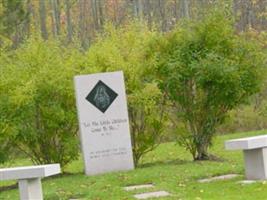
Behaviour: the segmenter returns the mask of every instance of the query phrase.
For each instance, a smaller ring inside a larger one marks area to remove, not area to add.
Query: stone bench
[[[251,180],[262,180],[267,179],[267,135],[262,135],[260,136],[250,137],[238,139],[229,140],[225,142],[225,148],[228,150],[243,150],[244,155],[246,179]]]
[[[9,180],[18,180],[19,187],[20,197],[21,200],[42,200],[43,198],[41,180],[41,178],[50,176],[61,173],[60,172],[60,165],[58,164],[52,164],[48,165],[30,166],[25,167],[9,168],[0,169],[0,181]]]

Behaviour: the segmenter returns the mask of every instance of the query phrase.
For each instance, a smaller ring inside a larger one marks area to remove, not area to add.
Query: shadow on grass
[[[73,173],[63,172],[65,173],[54,175],[54,176],[42,178],[42,182],[45,182],[53,179],[57,179],[59,178],[71,176],[79,174],[83,174],[81,173]],[[17,189],[18,187],[18,183],[14,183],[16,184],[13,184],[5,186],[0,186],[0,192],[8,191],[10,190]]]
[[[157,166],[168,165],[181,165],[191,163],[195,162],[194,161],[186,160],[177,159],[175,160],[163,161],[159,161],[153,162],[142,164],[139,165],[138,168],[145,168]]]
[[[1,186],[0,188],[0,192],[2,192],[15,189],[18,188],[18,183],[14,184],[5,186]]]
[[[44,199],[49,200],[55,200],[70,199],[78,199],[76,200],[80,199],[83,199],[87,196],[85,195],[79,194],[67,195],[59,196],[56,194],[52,194],[54,195],[50,195]]]
[[[144,168],[163,165],[182,165],[192,163],[202,164],[202,163],[207,161],[212,162],[225,162],[226,160],[226,159],[214,155],[210,155],[210,158],[206,160],[183,160],[179,159],[166,161],[159,161],[153,162],[142,164],[139,165],[138,168]]]

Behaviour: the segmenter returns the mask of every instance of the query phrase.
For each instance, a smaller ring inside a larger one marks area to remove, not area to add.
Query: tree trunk
[[[60,1],[58,0],[54,0],[55,8],[55,21],[57,29],[57,35],[60,35],[61,29],[61,25],[60,27],[61,23],[61,16]]]
[[[46,9],[45,2],[47,1],[43,0],[39,0],[39,10],[40,20],[40,24],[41,34],[44,40],[47,40],[48,38],[48,36],[46,24]]]
[[[254,23],[253,23],[254,21],[253,16],[254,16],[253,12],[252,3],[250,0],[246,0],[246,19],[248,28],[253,28]]]
[[[31,21],[32,9],[33,11],[31,0],[27,0],[27,10],[26,17],[23,29],[23,31],[28,39],[29,35],[30,37],[31,25]]]
[[[60,11],[59,4],[58,0],[50,0],[51,10],[51,23],[54,36],[56,36],[60,35]]]
[[[174,6],[173,10],[174,8],[174,13],[175,21],[176,23],[179,19],[178,10],[178,0],[174,0]]]
[[[138,5],[137,0],[133,0],[133,9],[134,17],[137,18],[138,18]]]
[[[239,16],[237,14],[239,10],[238,9],[238,0],[233,0],[232,7],[233,5],[232,9],[233,15],[235,18],[235,27],[239,32],[241,30],[240,23],[240,19],[236,18]]]
[[[136,18],[142,19],[143,9],[143,7],[142,0],[133,0],[133,5],[135,19]]]
[[[79,35],[82,47],[84,48],[82,49],[87,49],[89,45],[87,36],[88,38],[87,32],[88,34],[86,19],[87,4],[87,0],[79,0],[79,31]]]
[[[196,160],[209,160],[210,158],[209,159],[208,149],[208,145],[206,144],[202,144],[198,146],[197,149],[197,153],[195,158],[193,159]]]
[[[151,8],[151,4],[150,0],[146,0],[145,3],[144,15],[146,16],[149,29],[153,28],[152,27],[152,23]]]
[[[99,29],[98,24],[98,18],[97,7],[96,0],[91,0],[91,6],[93,21],[93,25],[95,30],[98,30]]]
[[[54,2],[53,1],[55,0],[50,0],[51,14],[51,26],[52,32],[54,37],[56,37],[57,33],[56,34],[57,31],[56,30],[57,28],[55,22],[55,15]]]
[[[159,22],[161,25],[161,29],[162,31],[166,31],[167,26],[166,15],[166,11],[165,13],[166,7],[165,9],[166,5],[165,6],[166,1],[164,0],[158,0],[158,7],[160,15],[159,16]]]
[[[97,1],[98,3],[98,7],[97,5],[98,9],[98,12],[99,16],[98,14],[99,18],[99,27],[102,28],[104,24],[104,16],[103,7],[104,9],[103,2],[104,4],[103,0],[99,0]]]
[[[181,0],[180,2],[181,16],[184,18],[189,18],[190,17],[189,6],[189,1],[191,0]]]
[[[65,8],[67,24],[67,41],[70,42],[72,41],[73,32],[71,31],[73,31],[72,28],[71,15],[70,11],[71,7],[70,4],[70,0],[65,0],[65,4],[66,6]]]

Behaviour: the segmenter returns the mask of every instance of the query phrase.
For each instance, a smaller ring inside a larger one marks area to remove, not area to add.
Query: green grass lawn
[[[76,161],[71,163],[65,170],[70,174],[42,180],[44,196],[46,200],[71,199],[111,200],[127,200],[134,199],[133,194],[147,191],[164,190],[170,192],[173,196],[156,199],[191,200],[251,200],[267,200],[267,182],[261,182],[245,185],[238,182],[244,178],[243,156],[241,151],[224,151],[224,141],[228,139],[264,134],[264,131],[257,132],[241,133],[215,137],[214,145],[210,152],[225,160],[223,161],[211,161],[193,162],[189,153],[174,143],[166,143],[161,145],[154,151],[146,155],[142,162],[140,167],[133,171],[112,173],[90,177],[83,174],[83,164],[81,160]],[[15,182],[0,182],[0,200],[13,200],[18,199],[18,189],[6,189],[6,186],[13,184]],[[242,175],[240,177],[230,180],[225,180],[208,183],[197,183],[198,179],[210,177],[218,175],[228,174],[230,173],[237,173]],[[130,192],[126,192],[121,188],[125,186],[145,183],[153,183],[155,188],[146,189]],[[27,160],[17,160],[13,162],[5,165],[14,166],[32,164]]]

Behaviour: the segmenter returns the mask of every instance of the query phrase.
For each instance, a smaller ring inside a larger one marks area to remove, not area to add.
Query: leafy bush
[[[34,163],[38,164],[53,163],[60,163],[63,167],[72,160],[78,158],[78,148],[76,135],[78,130],[73,86],[73,77],[79,70],[77,67],[82,60],[80,52],[63,48],[55,41],[45,42],[38,39],[31,39],[24,45],[7,57],[2,71],[0,83],[1,94],[0,97],[0,110],[1,114],[0,121],[0,126],[4,126],[5,134],[9,135],[15,148],[19,149],[30,157]]]
[[[267,120],[266,111],[263,105],[260,109],[255,109],[255,106],[252,104],[248,105],[245,105],[231,111],[229,113],[225,120],[224,124],[220,125],[217,130],[217,132],[221,134],[239,132],[262,130],[267,129]]]
[[[3,95],[1,95],[0,98],[0,114],[1,112],[0,119],[0,154],[0,163],[4,163],[9,157],[10,151],[10,140],[8,136],[8,131],[9,127],[7,126],[6,117],[3,113],[4,112],[3,108],[6,106],[5,103],[5,99],[1,97],[3,97]],[[0,88],[1,93],[4,91]]]
[[[0,48],[0,145],[0,163],[1,163],[5,162],[8,158],[10,153],[10,144],[9,146],[10,141],[9,137],[8,132],[10,132],[11,127],[7,125],[7,110],[10,110],[10,108],[8,108],[7,101],[8,95],[7,97],[6,91],[7,93],[7,89],[5,86],[4,82],[5,78],[4,73],[4,65],[6,58],[7,54],[6,54],[4,49],[2,48]]]
[[[112,26],[108,25],[105,30],[105,34],[99,37],[97,41],[89,50],[87,54],[87,66],[82,73],[87,73],[93,68],[97,71],[103,71],[101,72],[122,70],[124,73],[126,84],[126,89],[128,100],[128,107],[130,119],[130,125],[134,157],[135,165],[137,165],[141,157],[146,153],[152,150],[160,143],[160,139],[163,132],[164,124],[165,119],[166,119],[164,107],[164,97],[151,76],[152,72],[151,65],[152,60],[146,59],[147,46],[152,38],[156,35],[155,33],[150,31],[144,26],[134,22],[133,24],[123,27],[117,29]]]
[[[233,26],[230,20],[225,15],[216,12],[210,15],[201,21],[190,22],[184,23],[165,38],[161,39],[157,46],[159,50],[156,54],[156,58],[158,61],[158,72],[162,82],[161,86],[162,90],[166,92],[173,103],[178,118],[184,122],[185,128],[177,131],[180,132],[178,142],[189,150],[195,160],[209,159],[208,149],[211,144],[217,126],[223,123],[227,112],[235,108],[240,104],[246,102],[250,96],[259,91],[262,79],[261,75],[263,71],[264,61],[262,51],[257,46],[255,41],[250,41],[246,38],[239,36],[234,33]]]

